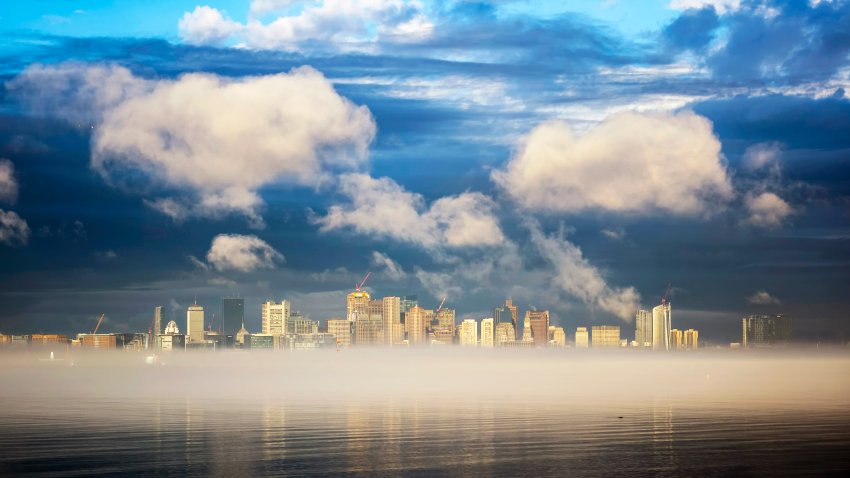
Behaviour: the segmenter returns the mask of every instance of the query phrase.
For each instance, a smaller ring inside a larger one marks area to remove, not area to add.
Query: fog
[[[601,404],[638,403],[663,400],[698,406],[810,407],[815,404],[840,407],[850,405],[850,354],[848,350],[712,351],[661,354],[629,350],[605,352],[573,350],[468,350],[457,347],[434,349],[351,349],[342,351],[284,352],[239,351],[168,353],[153,357],[144,352],[90,352],[56,353],[52,361],[48,352],[0,353],[0,400],[10,405],[34,399],[56,401],[58,408],[76,401],[114,401],[199,399],[232,403],[261,400],[344,402],[391,401],[398,404],[415,403],[450,406],[464,402],[542,403],[596,406]]]

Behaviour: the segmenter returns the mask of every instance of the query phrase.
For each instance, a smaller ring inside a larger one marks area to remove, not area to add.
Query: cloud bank
[[[266,242],[253,235],[225,234],[220,234],[213,239],[211,246],[206,256],[207,260],[211,266],[218,270],[223,271],[233,270],[241,272],[248,272],[258,269],[271,269],[275,268],[276,263],[284,260],[284,256]]]
[[[12,211],[7,212],[0,209],[0,244],[12,246],[22,246],[28,243],[31,231],[26,221],[16,213]]]

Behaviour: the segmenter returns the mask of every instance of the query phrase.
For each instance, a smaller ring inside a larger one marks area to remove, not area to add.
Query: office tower
[[[222,311],[221,315],[222,319],[222,323],[221,330],[223,335],[235,335],[244,322],[244,299],[236,297],[226,297],[222,299]]]
[[[383,341],[385,345],[392,345],[402,342],[396,335],[396,330],[400,330],[401,320],[401,301],[400,297],[384,297],[382,300],[382,319]]]
[[[196,303],[187,309],[187,341],[190,343],[201,343],[204,339],[204,308]]]
[[[620,347],[620,326],[613,326],[601,325],[599,326],[592,326],[591,335],[591,345],[595,348],[601,348]]]
[[[681,330],[677,329],[671,329],[670,346],[672,350],[677,350],[682,349],[683,343],[683,335]]]
[[[515,336],[514,327],[512,322],[502,322],[496,323],[495,332],[495,346],[500,347],[505,345],[505,343],[510,342],[515,340]]]
[[[426,320],[429,320],[429,316],[428,312],[417,305],[415,305],[406,312],[405,328],[407,333],[408,341],[410,345],[420,344],[426,342],[427,338],[426,333]]]
[[[419,305],[418,302],[418,295],[409,295],[401,297],[400,302],[400,310],[401,314],[405,314],[412,308]]]
[[[779,344],[790,341],[792,337],[791,324],[791,319],[781,314],[770,316],[765,315],[759,316],[754,315],[743,318],[742,339],[742,343],[744,347],[753,346],[766,346]]]
[[[663,301],[661,305],[654,307],[652,313],[653,317],[652,328],[652,349],[658,351],[670,351],[671,316],[671,303]]]
[[[531,337],[536,347],[545,347],[548,342],[549,320],[549,311],[547,310],[540,311],[532,310],[525,313],[525,320],[529,323],[531,331]]]
[[[337,344],[342,347],[346,347],[351,345],[352,327],[352,322],[346,319],[327,319],[327,329],[328,333],[334,336]]]
[[[358,346],[372,346],[382,344],[382,337],[381,330],[383,318],[383,302],[379,300],[367,302],[365,311],[355,311],[353,324],[354,328],[354,344]]]
[[[176,335],[180,334],[180,332],[177,324],[176,321],[172,320],[167,323],[163,333],[167,335]]]
[[[370,300],[370,294],[365,291],[353,291],[347,295],[347,319],[354,322],[357,314],[368,314],[368,307]]]
[[[698,348],[699,342],[698,331],[694,329],[688,329],[684,331],[683,340],[684,344],[684,348],[690,350],[694,350]]]
[[[496,324],[505,322],[509,322],[512,324],[515,335],[519,331],[518,324],[518,316],[517,307],[513,305],[512,299],[506,299],[504,305],[497,307],[494,311],[494,317]],[[515,336],[510,340],[515,340],[519,338]]]
[[[523,326],[523,332],[521,340],[527,342],[532,342],[533,340],[532,335],[532,331],[531,327],[530,318],[528,314],[525,315]]]
[[[290,304],[288,300],[283,300],[279,303],[270,300],[262,304],[261,309],[261,320],[262,324],[261,333],[265,335],[269,335],[278,336],[287,333],[286,329],[290,316]]]
[[[589,340],[588,331],[586,327],[577,327],[575,337],[575,344],[576,348],[588,348],[589,344]]]
[[[548,335],[549,345],[559,347],[564,347],[566,344],[566,337],[564,329],[562,327],[554,326],[549,326],[549,331]]]
[[[652,334],[652,312],[642,309],[637,312],[635,320],[635,341],[638,347],[651,347],[653,339]]]
[[[285,329],[287,334],[314,334],[318,333],[319,325],[317,321],[313,321],[309,317],[302,314],[298,311],[290,312]]]
[[[473,347],[478,345],[478,324],[476,320],[472,319],[466,319],[461,323],[460,342],[460,346],[471,346]]]
[[[163,306],[157,306],[154,310],[153,329],[152,334],[153,332],[154,337],[162,333],[162,323],[161,325]]]
[[[486,318],[481,320],[481,346],[488,348],[493,348],[495,344],[495,322],[494,318]]]
[[[455,324],[455,309],[443,308],[437,314],[437,325],[435,328],[435,338],[442,343],[450,345],[453,341]]]

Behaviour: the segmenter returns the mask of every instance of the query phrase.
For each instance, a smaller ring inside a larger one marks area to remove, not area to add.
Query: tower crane
[[[105,317],[105,314],[102,313],[99,318],[95,327],[92,332],[92,334],[96,334],[103,321]]]
[[[355,291],[360,292],[363,286],[371,275],[371,270],[369,273],[368,271],[366,275],[363,279],[359,284],[355,285]]]
[[[671,288],[671,284],[669,282],[665,292],[665,293],[661,300],[661,305],[662,305],[666,304],[667,300],[667,297]]]
[[[439,314],[440,310],[441,311],[444,304],[447,298],[448,297],[443,297],[440,303],[435,312],[435,314]]]

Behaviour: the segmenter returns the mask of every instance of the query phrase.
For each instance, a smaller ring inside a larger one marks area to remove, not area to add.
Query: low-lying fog
[[[135,400],[151,398],[184,398],[236,400],[267,400],[271,398],[328,401],[409,400],[445,404],[463,401],[511,401],[607,403],[668,399],[689,403],[778,405],[807,407],[815,403],[850,404],[850,351],[789,350],[785,351],[712,351],[685,353],[656,353],[627,350],[607,352],[568,350],[467,350],[456,347],[436,349],[351,349],[343,351],[287,352],[232,351],[158,354],[154,362],[146,352],[91,352],[57,353],[52,361],[47,353],[0,353],[0,399],[9,404],[30,398],[67,400]]]

